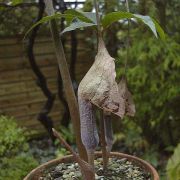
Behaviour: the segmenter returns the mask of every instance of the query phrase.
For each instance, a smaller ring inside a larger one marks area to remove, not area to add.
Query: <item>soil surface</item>
[[[98,158],[95,162],[96,180],[152,180],[150,173],[145,172],[142,168],[130,162],[125,158],[121,159],[114,158],[110,158],[110,159],[107,170],[103,172],[102,163],[102,158]],[[53,167],[45,172],[44,171],[44,175],[38,180],[81,180],[82,178],[81,173],[79,169],[79,167],[77,163],[63,163],[59,164],[55,167]]]
[[[56,158],[55,152],[57,148],[53,145],[52,141],[48,137],[44,137],[42,138],[36,139],[29,141],[30,151],[30,152],[33,156],[39,163],[40,164],[42,164],[51,160],[55,158]]]

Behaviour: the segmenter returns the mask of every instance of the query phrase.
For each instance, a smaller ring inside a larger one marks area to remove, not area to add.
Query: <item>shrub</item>
[[[0,179],[7,180],[11,179],[20,180],[31,170],[38,165],[37,161],[34,159],[30,153],[28,153],[29,147],[27,142],[27,138],[25,136],[22,128],[18,127],[14,119],[15,118],[11,118],[4,116],[0,116]]]
[[[180,155],[179,157],[180,153],[180,142],[176,148],[175,147],[174,153],[170,159],[168,161],[166,169],[167,171],[167,175],[169,180],[179,180],[180,178]]]
[[[2,164],[0,166],[0,180],[11,180],[9,179],[21,180],[27,175],[29,171],[36,167],[38,164],[32,156],[32,155],[25,153],[24,153],[15,157],[9,158],[3,158],[2,160]]]
[[[178,85],[180,78],[178,70],[180,66],[179,59],[179,47],[177,43],[171,38],[167,38],[168,47],[162,42],[157,42],[154,38],[150,38],[147,34],[147,37],[141,40],[140,42],[136,39],[132,42],[133,46],[129,50],[129,56],[127,76],[130,88],[132,91],[137,111],[136,116],[134,120],[139,127],[141,127],[143,136],[151,143],[155,143],[162,147],[167,147],[167,146],[176,144],[179,140],[180,135],[178,127],[179,127],[179,109],[178,111],[179,103],[179,93],[180,93]],[[118,66],[123,67],[124,62],[121,60],[126,59],[126,50],[122,48],[119,52],[120,61],[118,61]],[[122,74],[121,69],[118,69],[118,73],[119,77]],[[132,36],[137,33],[133,31]],[[158,133],[161,132],[161,135]]]
[[[24,151],[28,149],[28,144],[26,143],[26,139],[23,133],[23,130],[17,126],[17,125],[14,119],[13,118],[9,118],[4,116],[0,116],[0,152],[0,157],[6,156],[10,156],[14,155],[20,151],[18,150]]]

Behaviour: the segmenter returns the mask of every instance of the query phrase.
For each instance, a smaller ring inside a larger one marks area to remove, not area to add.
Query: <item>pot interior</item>
[[[74,162],[74,159],[72,155],[70,155],[62,158],[53,160],[48,162],[44,164],[43,164],[30,172],[24,179],[25,180],[39,180],[39,179],[44,173],[44,171],[58,165],[58,164],[63,163],[70,163]],[[114,157],[118,159],[127,158],[127,160],[138,166],[144,170],[145,171],[150,173],[151,175],[151,179],[155,180],[159,180],[159,177],[157,172],[150,164],[143,160],[134,156],[129,155],[121,153],[112,152],[110,155],[111,159],[112,158]],[[102,153],[100,152],[96,152],[96,158],[102,157]]]

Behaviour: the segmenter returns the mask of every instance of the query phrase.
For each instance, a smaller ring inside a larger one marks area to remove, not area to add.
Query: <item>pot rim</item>
[[[126,158],[130,161],[136,164],[151,174],[151,176],[153,179],[154,180],[159,180],[159,176],[155,168],[149,163],[144,160],[141,159],[135,156],[130,155],[122,153],[116,152],[111,152],[110,155],[110,157],[118,157],[119,159]],[[68,155],[61,158],[56,158],[58,159],[51,160],[39,166],[31,171],[24,179],[25,180],[38,180],[40,175],[44,170],[49,168],[56,164],[62,163],[64,162],[66,163],[74,161],[74,159],[72,155]],[[101,157],[102,155],[102,153],[100,152],[96,152],[95,155],[97,157]]]

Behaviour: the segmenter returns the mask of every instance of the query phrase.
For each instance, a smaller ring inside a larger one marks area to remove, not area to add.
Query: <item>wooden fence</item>
[[[19,125],[27,128],[28,130],[37,132],[39,134],[44,133],[45,129],[37,119],[37,116],[41,109],[46,99],[41,90],[36,83],[36,77],[33,72],[30,66],[21,38],[4,38],[0,40],[0,115],[4,115],[11,116],[15,117]],[[47,79],[48,86],[53,93],[57,94],[57,63],[55,55],[54,50],[53,44],[50,37],[41,37],[36,40],[34,51],[37,62],[41,70],[44,74]],[[90,49],[88,44],[83,40],[86,38],[78,37],[78,56],[76,66],[76,78],[79,82],[88,70],[93,62],[92,50]],[[53,106],[50,116],[53,120],[55,126],[59,125],[62,117],[63,111],[63,107],[56,94],[56,99]],[[67,46],[66,51],[67,57],[69,60],[70,52],[69,43],[67,41]]]

